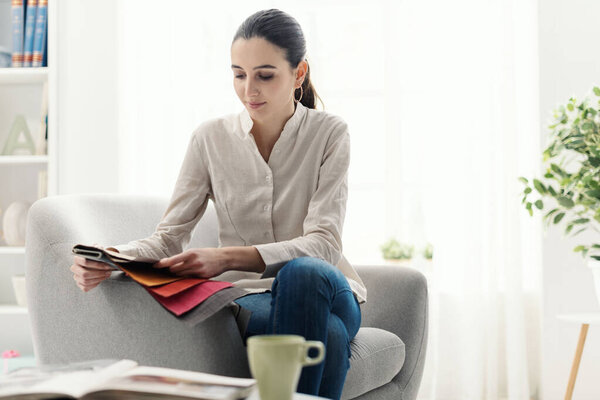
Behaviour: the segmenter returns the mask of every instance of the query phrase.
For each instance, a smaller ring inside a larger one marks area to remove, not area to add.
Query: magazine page
[[[52,365],[30,368],[22,368],[0,377],[0,398],[17,398],[21,397],[36,398],[37,394],[44,398],[63,397],[67,396],[77,398],[90,391],[94,391],[108,381],[137,366],[137,362],[130,360],[96,360],[68,364]]]
[[[229,400],[245,398],[249,395],[255,384],[255,379],[235,378],[198,372],[156,367],[138,366],[111,380],[103,385],[103,390],[99,390],[85,397],[91,399],[100,399],[110,394],[119,398],[125,398],[127,392],[141,394],[145,393],[155,395],[150,397],[157,398],[174,396],[180,398],[215,400]]]

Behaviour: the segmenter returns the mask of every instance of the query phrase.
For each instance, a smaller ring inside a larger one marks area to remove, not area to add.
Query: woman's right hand
[[[97,286],[103,281],[111,276],[111,272],[115,269],[106,263],[86,259],[80,256],[74,256],[74,261],[70,268],[74,275],[73,277],[78,287],[84,292],[88,292]],[[108,248],[112,250],[117,250],[112,248]]]

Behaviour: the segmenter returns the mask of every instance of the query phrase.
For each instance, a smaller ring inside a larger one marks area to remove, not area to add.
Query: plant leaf
[[[540,210],[544,209],[543,208],[543,204],[542,200],[538,200],[534,203],[536,207]]]
[[[533,179],[535,180],[533,181],[535,189],[542,195],[546,194],[547,192],[542,182],[537,179]]]
[[[579,218],[581,219],[577,219],[571,222],[574,224],[581,224],[586,223],[590,221],[589,218]]]
[[[519,177],[519,180],[525,184],[528,184],[528,180],[524,177]]]
[[[574,206],[574,202],[570,198],[563,196],[561,196],[557,198],[558,203],[564,207],[568,209],[572,208]]]
[[[553,222],[554,224],[558,224],[562,219],[565,215],[565,214],[566,213],[562,212],[555,215]]]
[[[586,195],[593,198],[600,199],[600,189],[593,189],[585,192],[585,196]]]

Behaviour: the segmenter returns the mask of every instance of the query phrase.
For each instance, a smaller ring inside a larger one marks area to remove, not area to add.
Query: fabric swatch
[[[180,318],[186,325],[193,327],[207,319],[222,309],[226,307],[235,300],[252,293],[240,288],[233,286],[219,291],[211,296],[203,302],[181,317]],[[238,307],[238,304],[232,303]]]
[[[163,297],[169,297],[173,295],[181,292],[194,286],[204,282],[208,282],[208,279],[193,278],[188,278],[170,283],[160,286],[151,288],[152,292]]]
[[[178,293],[168,297],[164,297],[154,293],[152,289],[146,287],[146,290],[164,307],[175,315],[179,316],[195,307],[217,292],[225,288],[232,286],[233,283],[221,281],[211,281],[209,280]]]

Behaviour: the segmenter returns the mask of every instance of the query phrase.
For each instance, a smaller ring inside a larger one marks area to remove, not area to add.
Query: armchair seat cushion
[[[362,327],[350,344],[351,350],[350,366],[341,399],[352,399],[390,382],[396,376],[403,366],[405,358],[405,345],[400,338],[391,332],[376,328],[368,327]]]

